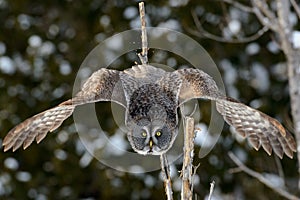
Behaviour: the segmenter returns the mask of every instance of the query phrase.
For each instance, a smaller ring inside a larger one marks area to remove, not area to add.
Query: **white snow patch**
[[[190,0],[169,0],[169,5],[172,7],[178,7],[185,6],[188,2]]]
[[[54,52],[56,48],[55,49],[55,45],[52,43],[53,42],[47,41],[42,44],[41,45],[39,48],[39,54],[42,56],[48,56]]]
[[[99,19],[100,24],[104,27],[108,27],[106,26],[110,25],[111,21],[110,17],[108,15],[104,15],[100,17],[102,18]]]
[[[231,62],[227,59],[225,59],[221,61],[220,66],[222,67],[224,75],[223,74],[224,78],[223,78],[226,85],[233,85],[236,81],[238,74],[237,76],[237,72],[236,70],[233,66]]]
[[[126,19],[132,19],[137,16],[138,12],[137,8],[133,6],[129,6],[131,7],[127,7],[124,12],[123,14]]]
[[[298,18],[296,14],[291,12],[289,15],[289,21],[291,26],[295,26],[298,22]]]
[[[28,42],[28,43],[30,46],[35,48],[36,47],[40,47],[42,44],[42,40],[39,36],[35,35],[33,35],[29,37]]]
[[[266,69],[262,65],[258,63],[254,63],[251,69],[251,72],[255,78],[251,81],[251,85],[255,88],[260,92],[265,92],[269,89],[270,83],[269,79],[269,75]]]
[[[280,51],[279,47],[277,43],[273,41],[269,42],[267,45],[267,49],[271,52],[275,54],[279,52],[280,52]]]
[[[16,67],[13,61],[10,57],[6,56],[2,56],[1,58],[0,56],[0,71],[1,71],[6,74],[10,74],[10,75],[15,73],[16,69]]]
[[[62,61],[64,62],[60,63],[59,68],[60,72],[62,75],[66,75],[70,74],[72,70],[69,62],[67,61]]]
[[[253,55],[258,53],[260,49],[260,46],[256,43],[250,43],[248,46],[247,44],[246,51],[249,55]]]
[[[300,31],[294,31],[292,34],[292,41],[293,47],[297,49],[300,48]]]
[[[18,162],[15,158],[9,157],[5,159],[4,162],[5,167],[12,170],[17,170],[19,166],[19,163]]]
[[[165,22],[160,23],[158,26],[159,27],[170,29],[175,30],[181,30],[181,26],[177,20],[169,19],[171,20],[168,20]]]
[[[30,173],[23,171],[19,172],[16,174],[16,179],[20,181],[21,182],[26,182],[30,181],[32,177]]]
[[[234,19],[230,21],[228,25],[229,30],[234,34],[237,34],[241,29],[241,22],[238,20]]]

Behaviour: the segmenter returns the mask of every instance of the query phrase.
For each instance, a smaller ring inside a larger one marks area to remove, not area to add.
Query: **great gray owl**
[[[166,152],[172,145],[178,133],[178,116],[177,111],[180,105],[194,98],[202,98],[215,101],[218,112],[222,115],[227,123],[234,127],[239,134],[248,138],[253,147],[257,150],[262,146],[265,151],[270,155],[273,150],[281,159],[284,153],[291,158],[296,150],[296,144],[290,133],[286,132],[282,125],[278,121],[259,111],[245,105],[231,98],[227,97],[219,91],[215,82],[209,75],[198,69],[182,69],[171,72],[167,72],[163,70],[150,65],[138,65],[123,71],[112,70],[103,68],[95,72],[85,83],[79,92],[72,98],[62,103],[55,107],[38,114],[26,120],[14,128],[8,133],[3,142],[4,152],[12,148],[14,152],[23,144],[24,150],[32,143],[35,138],[38,144],[46,135],[49,131],[51,132],[58,128],[66,118],[72,114],[76,106],[84,104],[102,101],[113,101],[123,106],[126,110],[125,124],[129,130],[127,134],[128,139],[133,149],[140,154],[145,154],[159,155]]]

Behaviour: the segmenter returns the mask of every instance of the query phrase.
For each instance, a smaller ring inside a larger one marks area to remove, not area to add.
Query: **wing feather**
[[[257,150],[262,146],[265,151],[271,156],[272,151],[282,159],[284,153],[291,158],[293,157],[293,152],[296,152],[296,144],[294,139],[290,133],[286,131],[278,121],[259,111],[245,105],[231,98],[227,97],[220,92],[214,80],[206,73],[198,69],[183,69],[172,72],[181,76],[183,82],[181,87],[179,96],[180,98],[179,105],[191,99],[198,98],[210,99],[216,101],[217,109],[219,113],[223,116],[225,121],[236,129],[237,133],[244,137],[247,137],[251,145]]]
[[[85,83],[81,89],[74,98],[66,101],[53,108],[49,109],[30,118],[29,118],[18,125],[11,130],[9,132],[6,136],[3,141],[4,151],[7,151],[12,148],[14,152],[23,145],[23,148],[26,149],[35,139],[38,144],[45,138],[48,132],[52,132],[58,128],[63,122],[67,118],[73,113],[75,107],[78,105],[100,101],[114,101],[124,106],[124,97],[120,83],[119,78],[119,72],[114,70],[101,69],[92,74],[92,75]]]
[[[220,96],[224,96],[219,92],[219,90],[214,80],[206,73],[198,69],[188,68],[184,69],[182,69],[172,72],[182,78],[182,83],[179,95],[179,105],[180,105],[191,99],[198,98],[203,98],[213,100],[217,100]]]
[[[291,158],[293,157],[293,152],[296,152],[296,144],[293,138],[290,133],[286,131],[280,123],[276,120],[261,112],[230,98],[225,98],[227,99],[217,100],[217,109],[223,116],[226,122],[235,128],[238,133],[246,136],[253,147],[257,150],[262,146],[265,151],[270,155],[271,155],[273,149],[275,154],[282,158],[284,153]]]

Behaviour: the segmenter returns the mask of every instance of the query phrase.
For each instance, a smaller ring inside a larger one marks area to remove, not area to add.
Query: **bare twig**
[[[278,193],[280,195],[288,199],[293,200],[300,200],[300,198],[297,197],[291,194],[282,188],[276,187],[267,179],[261,174],[251,169],[246,166],[231,152],[228,153],[229,156],[232,160],[238,167],[240,170],[255,178],[265,185],[270,188],[274,191]]]
[[[274,156],[276,165],[277,167],[278,173],[280,177],[281,177],[283,181],[285,181],[284,177],[284,173],[282,165],[280,159],[276,156]]]
[[[191,188],[194,188],[194,180],[195,174],[196,174],[199,167],[200,167],[200,162],[197,166],[193,166],[193,170],[192,179],[192,183]]]
[[[148,46],[147,35],[146,26],[145,13],[144,2],[140,2],[139,5],[140,18],[141,24],[141,32],[142,48],[142,52],[138,54],[139,57],[142,64],[146,64],[148,63],[148,59],[147,55],[148,51]]]
[[[283,51],[287,54],[288,54],[291,47],[290,39],[290,35],[292,31],[291,26],[289,22],[290,6],[288,1],[281,1],[277,0],[276,2],[277,8],[277,15],[278,15],[277,19],[279,28],[277,34],[278,32],[281,42],[281,46]]]
[[[194,146],[194,119],[191,117],[185,116],[184,119],[184,150],[182,172],[181,170],[182,180],[181,199],[186,200],[192,200],[193,190],[193,181],[192,177],[193,173],[193,166]]]
[[[266,2],[261,0],[252,0],[253,10],[257,18],[258,18],[262,25],[263,25],[274,31],[277,31],[278,29],[278,23],[277,23],[275,14],[269,9]]]
[[[243,11],[251,13],[253,12],[253,8],[245,5],[236,1],[230,0],[219,0],[224,2],[230,4],[239,9]]]
[[[160,157],[161,168],[162,170],[162,174],[164,182],[165,192],[168,200],[173,200],[173,194],[171,180],[170,173],[170,169],[168,163],[167,158],[165,154],[162,154]]]
[[[300,19],[300,9],[299,4],[298,6],[295,0],[290,0],[291,3],[299,19]]]
[[[208,200],[211,200],[214,188],[215,184],[215,181],[212,181],[210,184],[210,192],[208,198]]]
[[[259,31],[264,30],[265,30],[262,34],[268,30],[270,29],[274,30],[278,27],[276,23],[273,23],[275,18],[275,14],[269,9],[267,3],[263,0],[253,0],[251,1],[253,6],[251,7],[232,0],[220,0],[232,5],[241,10],[250,13],[254,13],[259,20],[263,26],[263,28]],[[254,40],[258,38],[259,37],[252,39]],[[255,33],[254,36],[256,35]]]
[[[245,43],[253,41],[257,39],[262,36],[265,32],[269,30],[270,29],[266,26],[264,26],[254,34],[246,37],[236,39],[232,38],[232,39],[225,38],[221,36],[218,36],[208,32],[202,27],[201,23],[198,18],[195,12],[193,10],[192,12],[192,16],[197,29],[197,31],[190,29],[192,28],[186,27],[186,28],[190,33],[198,37],[204,37],[217,41],[221,42],[238,43]]]
[[[270,21],[274,21],[275,18],[276,20],[276,16],[274,12],[271,11],[269,7],[265,0],[255,0],[251,1],[257,6],[255,7],[258,7],[261,11]]]
[[[225,22],[228,24],[229,23],[231,18],[228,12],[225,2],[222,1],[220,2],[222,11],[224,17],[223,17]]]

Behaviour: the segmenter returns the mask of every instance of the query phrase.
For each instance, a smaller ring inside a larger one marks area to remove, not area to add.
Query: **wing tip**
[[[272,148],[268,149],[264,148],[265,152],[270,156],[272,155]]]
[[[13,147],[12,150],[12,152],[15,152],[18,148]]]
[[[13,146],[13,144],[11,143],[4,143],[6,144],[3,143],[2,145],[4,153],[5,152],[6,152],[10,150]]]
[[[258,146],[253,146],[253,148],[257,151],[259,151],[260,147]]]
[[[291,159],[293,159],[293,154],[285,154]]]
[[[289,148],[290,149],[285,149],[284,154],[285,152],[285,156],[286,155],[291,159],[293,159],[294,155],[293,156],[294,152],[297,152],[293,149]]]
[[[10,142],[11,144],[11,142],[13,138],[12,135],[13,137],[15,128],[11,130],[10,130],[5,137],[2,142],[2,146],[7,146]]]
[[[281,155],[277,154],[277,156],[281,159],[283,159],[283,154],[279,154]]]
[[[23,146],[23,150],[27,149],[31,144],[31,143],[28,144],[24,143]]]
[[[3,141],[2,144],[2,146],[6,146],[9,142],[8,141],[7,136],[6,136]]]
[[[3,145],[4,149],[3,148],[3,152],[7,152],[10,148],[6,147],[8,146]]]

